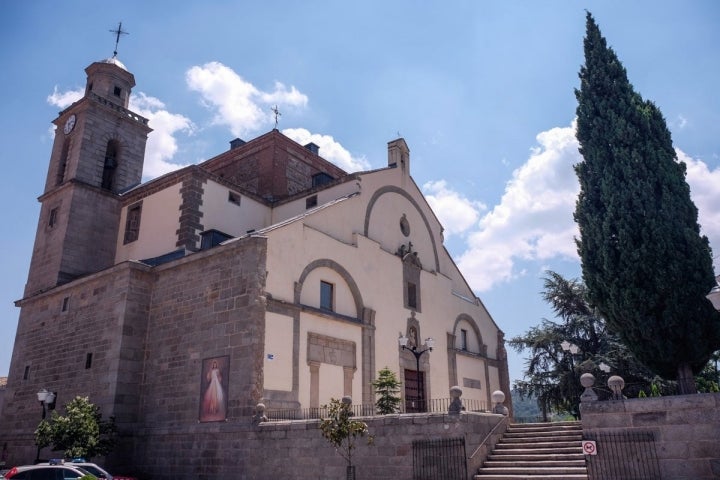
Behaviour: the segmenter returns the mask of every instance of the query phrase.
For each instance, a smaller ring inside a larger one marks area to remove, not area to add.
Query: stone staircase
[[[488,458],[475,476],[475,480],[561,480],[588,479],[585,458],[582,449],[582,428],[580,422],[556,422],[551,423],[511,424]]]

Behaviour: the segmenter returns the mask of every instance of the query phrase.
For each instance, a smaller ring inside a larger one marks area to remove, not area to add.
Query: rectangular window
[[[93,354],[91,353],[87,353],[86,356],[85,369],[90,369],[92,365],[92,360]]]
[[[122,90],[120,87],[116,86],[114,88],[114,95],[121,98]]]
[[[64,297],[62,303],[61,312],[67,312],[69,307],[69,297]]]
[[[48,221],[48,226],[52,228],[56,225],[57,221],[58,207],[51,209]]]
[[[408,307],[413,308],[417,308],[417,289],[415,283],[407,282],[407,301]]]
[[[24,371],[23,380],[27,380],[29,376],[30,365],[26,365]]]
[[[228,200],[229,202],[234,204],[240,206],[241,196],[235,192],[229,191],[228,194]]]
[[[468,331],[464,329],[460,329],[460,342],[461,350],[466,351],[468,350],[468,345],[467,341],[468,337],[468,335],[467,337]]]
[[[201,250],[209,249],[216,246],[229,239],[233,238],[232,236],[220,231],[213,229],[200,233],[201,241]]]
[[[306,198],[306,209],[312,208],[316,206],[317,206],[318,202],[317,195],[313,195],[313,196]]]
[[[332,311],[335,309],[333,307],[334,285],[325,281],[321,281],[320,288],[320,309]]]
[[[127,213],[126,225],[124,239],[124,244],[130,243],[136,241],[139,236],[139,231],[141,215],[141,205],[134,205],[136,206],[129,207]]]
[[[315,187],[321,186],[329,183],[333,181],[333,177],[325,172],[321,172],[312,176],[312,186]]]

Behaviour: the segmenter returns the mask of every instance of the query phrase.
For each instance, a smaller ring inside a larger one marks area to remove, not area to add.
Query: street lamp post
[[[48,391],[43,387],[37,394],[37,398],[40,403],[42,407],[42,415],[41,420],[44,420],[46,418],[47,410],[50,410],[54,408],[57,395],[53,392]],[[40,453],[41,447],[39,443],[37,447],[37,452],[35,462],[36,464],[40,462]]]
[[[399,344],[403,350],[408,350],[413,354],[416,360],[416,369],[418,377],[418,394],[421,405],[420,406],[421,412],[426,410],[425,402],[424,377],[422,382],[420,382],[421,375],[420,368],[420,359],[423,354],[427,352],[431,352],[434,346],[435,341],[431,338],[427,338],[425,341],[426,348],[422,350],[418,350],[417,346],[415,345],[408,347],[409,338],[403,335],[398,338]]]
[[[560,345],[565,354],[569,354],[570,364],[570,375],[571,383],[569,387],[568,395],[572,398],[574,397],[574,388],[576,385],[575,379],[576,375],[574,362],[575,360],[574,356],[579,353],[580,350],[578,346],[566,340],[564,340]]]

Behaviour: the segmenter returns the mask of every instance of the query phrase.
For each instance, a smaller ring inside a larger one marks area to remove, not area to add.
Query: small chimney
[[[246,142],[243,140],[239,138],[235,138],[235,139],[230,141],[230,148],[231,150],[239,147],[245,144]]]
[[[312,142],[310,142],[304,146],[305,148],[314,154],[317,155],[319,154],[319,146]]]

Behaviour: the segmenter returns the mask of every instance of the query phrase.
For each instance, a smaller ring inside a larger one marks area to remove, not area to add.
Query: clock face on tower
[[[66,135],[70,133],[74,128],[76,121],[76,117],[73,113],[66,121],[64,127],[64,132]]]

